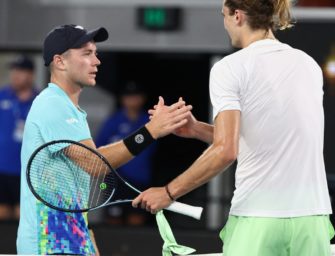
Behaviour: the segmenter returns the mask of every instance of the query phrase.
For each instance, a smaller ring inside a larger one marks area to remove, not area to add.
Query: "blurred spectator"
[[[121,140],[148,122],[149,116],[143,108],[146,100],[146,97],[140,85],[134,82],[129,82],[122,88],[119,99],[121,107],[104,122],[97,136],[96,141],[97,147]],[[155,150],[155,145],[152,145],[135,158],[126,164],[122,166],[117,170],[120,175],[131,184],[138,189],[142,190],[151,184],[152,172],[152,157]],[[130,204],[129,205],[117,206],[112,206],[107,209],[107,221],[112,224],[142,225],[147,223],[149,214],[141,209],[132,208]],[[135,197],[134,193],[133,195],[121,190],[123,198],[127,198],[131,199]]]
[[[20,155],[22,139],[25,121],[33,100],[37,93],[33,88],[34,76],[34,64],[31,59],[25,56],[21,56],[9,64],[10,73],[9,76],[10,81],[8,85],[4,85],[0,90],[0,177],[0,220],[19,219],[20,178]]]

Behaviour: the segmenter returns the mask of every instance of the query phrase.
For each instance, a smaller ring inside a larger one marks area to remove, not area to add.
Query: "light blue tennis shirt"
[[[80,213],[68,213],[57,211],[46,206],[35,198],[28,187],[26,177],[26,169],[28,161],[33,152],[40,146],[47,142],[65,139],[77,141],[92,139],[86,118],[87,114],[82,110],[74,105],[66,93],[60,87],[53,83],[49,83],[48,87],[41,92],[36,98],[33,103],[27,118],[24,131],[22,148],[21,153],[21,199],[20,220],[17,241],[17,248],[18,254],[69,254],[94,255],[95,251],[89,236],[87,225],[87,215]]]

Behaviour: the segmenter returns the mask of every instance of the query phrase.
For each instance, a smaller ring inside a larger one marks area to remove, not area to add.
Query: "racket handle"
[[[192,217],[198,220],[200,220],[203,209],[202,207],[198,207],[178,202],[173,202],[171,205],[164,209],[168,210],[185,215]]]

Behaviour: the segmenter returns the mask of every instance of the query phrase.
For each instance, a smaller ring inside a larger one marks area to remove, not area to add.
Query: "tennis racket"
[[[56,210],[68,212],[85,212],[116,204],[132,202],[132,198],[124,198],[120,197],[121,192],[125,190],[130,190],[135,193],[133,198],[141,192],[126,181],[116,172],[105,158],[97,151],[81,143],[69,140],[57,140],[45,144],[36,149],[28,161],[27,170],[26,174],[28,185],[35,197],[46,205]],[[165,209],[192,217],[196,219],[200,219],[203,208],[192,206],[178,202],[173,202],[170,206]]]

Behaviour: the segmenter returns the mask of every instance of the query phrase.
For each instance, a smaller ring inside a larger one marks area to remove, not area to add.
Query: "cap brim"
[[[108,36],[108,32],[104,27],[100,27],[100,28],[95,29],[88,32],[77,41],[75,45],[70,48],[78,48],[82,46],[84,44],[90,41],[98,42],[102,42],[107,40],[109,35]]]

